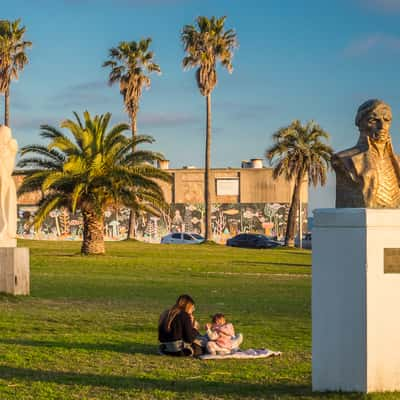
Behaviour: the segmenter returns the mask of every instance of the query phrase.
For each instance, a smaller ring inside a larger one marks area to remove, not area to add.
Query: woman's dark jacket
[[[171,324],[170,331],[167,331],[164,321],[160,324],[158,331],[158,338],[161,343],[172,342],[178,340],[182,340],[187,343],[192,343],[196,336],[199,334],[197,330],[193,328],[192,320],[189,314],[182,310],[173,320]]]

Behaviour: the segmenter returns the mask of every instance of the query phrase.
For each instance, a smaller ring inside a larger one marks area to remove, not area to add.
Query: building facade
[[[223,243],[229,238],[240,232],[257,232],[282,238],[285,232],[288,212],[294,184],[281,178],[274,180],[272,168],[263,168],[257,160],[253,160],[239,168],[231,168],[211,169],[212,187],[211,199],[212,203],[212,224],[213,238],[216,242]],[[173,178],[172,184],[161,183],[170,210],[158,216],[142,213],[136,221],[137,239],[149,242],[159,242],[163,235],[175,231],[204,233],[204,170],[191,167],[179,169],[168,169],[168,164],[159,166],[168,170]],[[18,236],[22,238],[56,240],[82,240],[82,219],[80,213],[72,214],[66,209],[52,211],[38,232],[31,225],[41,193],[30,193],[20,197],[18,205]],[[105,212],[105,235],[107,240],[120,240],[126,238],[129,218],[129,210],[125,208],[111,208]],[[306,230],[308,194],[307,184],[305,183],[302,190],[302,209],[301,214],[302,226]],[[17,187],[21,184],[24,176],[15,176]]]

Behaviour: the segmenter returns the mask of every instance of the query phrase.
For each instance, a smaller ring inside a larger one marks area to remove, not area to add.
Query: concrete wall
[[[212,219],[213,239],[223,243],[228,238],[242,231],[260,232],[282,238],[285,228],[288,209],[291,199],[293,185],[282,178],[274,180],[272,176],[272,169],[265,168],[235,169],[224,168],[211,170],[212,187],[211,200],[213,206]],[[204,234],[204,169],[170,169],[173,179],[172,184],[158,182],[163,190],[167,203],[171,204],[171,213],[159,216],[145,215],[138,222],[139,239],[157,242],[162,235],[174,230],[187,230]],[[23,238],[48,239],[80,239],[82,231],[81,215],[72,215],[65,209],[52,211],[38,232],[33,231],[31,225],[41,195],[38,191],[21,196],[18,201],[19,210],[18,227],[18,237]],[[105,236],[111,240],[118,240],[126,237],[126,229],[130,211],[122,207],[117,213],[113,208],[105,213]],[[238,193],[233,195],[217,195],[217,183],[219,179],[226,180],[238,180]],[[308,192],[306,183],[302,192],[303,216],[303,232],[306,231]],[[21,185],[23,176],[15,176],[17,187]]]
[[[319,391],[335,390],[368,392],[400,390],[400,318],[399,314],[400,294],[400,257],[395,255],[390,264],[393,269],[390,273],[386,271],[384,255],[388,250],[400,255],[400,210],[352,209],[323,209],[315,211],[315,225],[313,230],[312,305],[313,389]]]
[[[367,323],[366,327],[367,335],[367,392],[382,391],[400,391],[400,315],[399,311],[400,299],[400,260],[394,263],[398,266],[397,272],[391,273],[384,273],[384,249],[400,249],[400,210],[367,210],[366,228],[367,232],[367,273],[366,290],[367,296],[366,301]]]
[[[241,202],[257,202],[264,203],[262,202],[273,203],[290,203],[293,188],[293,184],[287,182],[285,179],[281,178],[274,180],[272,174],[272,169],[244,169],[240,171],[240,196]],[[302,198],[306,201],[306,197]]]
[[[212,203],[234,204],[243,203],[290,203],[293,188],[293,184],[282,178],[272,179],[272,168],[254,168],[232,169],[223,168],[219,169],[212,169],[211,174],[212,185],[211,200]],[[163,189],[166,200],[169,204],[199,204],[204,202],[204,169],[171,169],[167,171],[173,175],[173,182],[171,185],[160,181],[160,185]],[[238,196],[217,196],[216,185],[217,179],[239,179],[240,183]],[[32,192],[19,197],[18,202],[19,205],[34,205],[38,203],[41,195],[40,192]],[[308,187],[306,181],[303,186],[302,195],[302,203],[308,203]],[[23,176],[14,176],[17,188],[22,184]]]
[[[366,233],[362,214],[352,209],[342,210],[330,209],[314,210],[313,246],[312,263],[312,380],[313,390],[320,391],[332,390],[355,391],[364,391],[366,386],[366,333],[365,329],[366,321],[366,312],[365,308],[366,290],[365,286],[366,278]]]
[[[256,169],[212,169],[211,174],[212,186],[211,203],[224,203],[228,204],[245,203],[290,203],[293,189],[293,183],[289,182],[282,178],[274,180],[272,174],[272,169],[268,168]],[[196,204],[204,202],[204,170],[200,169],[172,169],[168,171],[174,175],[174,182],[171,195],[173,203]],[[226,179],[233,178],[239,179],[240,183],[239,196],[217,196],[216,187],[216,183],[217,179]],[[302,189],[302,199],[303,203],[308,203],[308,184],[305,182]]]
[[[39,192],[30,192],[32,193],[27,193],[21,196],[19,196],[17,201],[19,206],[20,205],[34,205],[38,204],[41,198],[41,193]],[[17,190],[22,184],[24,177],[23,175],[15,175],[17,176],[13,176],[13,177]]]

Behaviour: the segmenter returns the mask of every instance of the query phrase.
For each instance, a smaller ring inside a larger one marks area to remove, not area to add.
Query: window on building
[[[239,194],[239,179],[235,178],[231,178],[233,179],[216,179],[216,186],[217,196],[238,196]]]

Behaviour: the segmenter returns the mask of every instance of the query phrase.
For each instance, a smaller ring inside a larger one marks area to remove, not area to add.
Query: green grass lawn
[[[80,243],[23,241],[18,245],[31,247],[31,297],[22,298],[0,295],[0,399],[242,399],[399,399],[400,394],[371,395],[315,394],[311,392],[311,323],[310,319],[311,255],[309,251],[279,249],[269,250],[247,250],[208,245],[193,246],[173,245],[153,245],[134,242],[111,243],[107,245],[107,256],[83,257],[79,255]],[[196,299],[196,318],[204,325],[212,313],[223,311],[245,337],[242,348],[266,347],[284,352],[282,357],[273,359],[208,361],[163,357],[156,354],[158,315],[182,293],[188,293]]]

